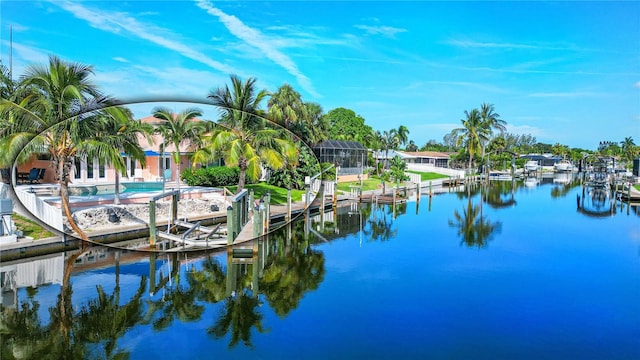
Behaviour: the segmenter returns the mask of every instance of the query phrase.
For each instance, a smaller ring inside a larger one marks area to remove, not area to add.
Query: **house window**
[[[102,179],[104,179],[106,176],[106,164],[98,161],[96,161],[98,169],[98,177]]]
[[[127,177],[132,178],[136,177],[135,176],[135,171],[137,163],[137,162],[134,158],[126,157],[125,156],[125,161]]]
[[[167,156],[160,158],[159,167],[160,171],[161,171],[172,168],[171,167],[171,158],[170,156]],[[163,163],[164,161],[164,165]]]
[[[79,157],[74,157],[73,162],[74,179],[81,179],[81,159],[77,158]]]
[[[86,162],[87,166],[87,179],[93,179],[94,177],[94,165],[92,161],[88,161]]]

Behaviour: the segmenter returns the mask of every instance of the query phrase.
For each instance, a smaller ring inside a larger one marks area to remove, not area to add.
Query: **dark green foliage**
[[[322,174],[322,180],[333,181],[336,179],[336,174],[335,169],[333,166],[332,168],[326,171]],[[329,162],[325,162],[320,165],[322,169],[326,169],[333,165]]]
[[[187,169],[182,172],[181,177],[189,186],[200,186],[213,187],[237,185],[240,171],[238,167],[227,167],[221,166],[219,167],[212,167],[193,169]]]
[[[289,167],[279,170],[272,170],[267,183],[271,185],[283,188],[288,188],[300,190],[304,189],[305,185],[304,181],[306,176],[314,176],[320,172],[320,166],[317,159],[306,146],[300,146],[299,157],[297,166],[293,168]]]
[[[374,132],[370,126],[365,124],[365,120],[362,116],[358,115],[352,110],[344,108],[336,108],[324,115],[324,119],[329,125],[329,138],[334,140],[357,141],[366,146],[370,146],[370,141],[368,140]]]

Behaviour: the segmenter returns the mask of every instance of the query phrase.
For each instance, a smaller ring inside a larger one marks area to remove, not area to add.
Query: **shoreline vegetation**
[[[627,168],[640,153],[640,149],[630,136],[619,142],[601,141],[595,151],[569,147],[559,143],[553,145],[540,143],[531,134],[513,134],[506,132],[507,123],[490,103],[482,103],[480,107],[465,111],[459,122],[460,126],[444,136],[442,142],[431,140],[420,148],[411,138],[409,129],[404,125],[385,130],[374,130],[355,110],[339,107],[325,113],[320,104],[303,101],[301,94],[288,84],[283,84],[275,92],[257,88],[257,78],[249,77],[244,81],[236,75],[230,75],[230,83],[202,95],[221,111],[219,119],[201,119],[203,112],[197,108],[189,108],[179,113],[161,106],[152,110],[151,115],[159,121],[153,125],[135,119],[132,111],[113,98],[105,96],[91,79],[95,74],[94,66],[65,61],[52,54],[47,64],[29,67],[16,81],[7,67],[0,62],[0,90],[3,100],[0,106],[0,168],[5,172],[18,161],[24,165],[41,156],[48,158],[60,188],[61,209],[72,230],[86,241],[87,235],[75,222],[69,199],[69,186],[75,177],[74,159],[89,159],[115,170],[115,205],[119,205],[120,177],[128,174],[127,160],[146,166],[147,156],[140,139],[145,138],[148,146],[155,145],[152,137],[159,134],[163,140],[161,153],[169,145],[167,152],[178,175],[190,186],[189,177],[181,169],[181,162],[188,161],[194,168],[216,163],[228,168],[237,168],[237,177],[232,180],[229,174],[207,169],[206,174],[193,173],[193,180],[202,175],[209,178],[226,178],[219,184],[237,193],[246,187],[254,190],[254,195],[257,200],[269,191],[273,204],[284,204],[287,200],[287,188],[291,188],[292,201],[299,201],[303,196],[305,178],[317,175],[322,170],[309,149],[328,140],[357,142],[370,151],[357,167],[375,169],[373,178],[362,182],[363,191],[392,188],[406,180],[407,164],[398,156],[389,157],[390,151],[401,150],[408,152],[433,151],[448,154],[447,167],[475,169],[486,163],[508,165],[517,154],[550,153],[562,159],[596,161],[600,157],[617,157],[626,161]],[[318,160],[343,168],[354,167],[348,160],[350,155],[341,150],[339,156]],[[263,166],[272,172],[268,183],[250,184],[260,178]],[[419,174],[423,182],[447,177],[442,174],[411,172]],[[360,186],[360,181],[338,183],[338,191],[349,192],[353,186]],[[196,149],[186,155],[181,154],[181,148]],[[91,104],[86,108],[78,109],[78,104]],[[84,121],[79,121],[78,113],[83,113]]]

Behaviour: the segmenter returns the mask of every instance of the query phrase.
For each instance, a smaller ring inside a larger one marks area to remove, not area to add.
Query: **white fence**
[[[432,172],[449,176],[454,177],[464,178],[465,174],[465,170],[459,170],[434,166],[429,164],[419,164],[409,163],[407,169],[408,170],[423,172]]]
[[[18,200],[23,204],[24,208],[36,217],[56,230],[63,231],[62,213],[61,209],[49,204],[43,200],[39,198],[33,193],[29,193],[20,189],[15,189]]]
[[[413,183],[417,184],[421,183],[421,176],[420,174],[410,173],[405,173],[405,175],[409,177],[409,180]]]

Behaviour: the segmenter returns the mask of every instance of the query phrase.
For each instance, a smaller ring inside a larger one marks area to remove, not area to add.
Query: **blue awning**
[[[160,153],[157,152],[152,150],[145,150],[144,153],[145,156],[151,157],[156,156],[160,156]],[[127,156],[127,154],[123,152],[121,152],[120,156]]]

